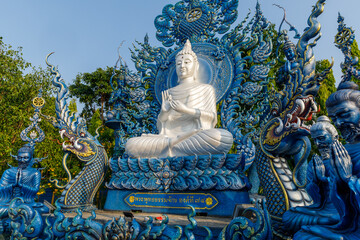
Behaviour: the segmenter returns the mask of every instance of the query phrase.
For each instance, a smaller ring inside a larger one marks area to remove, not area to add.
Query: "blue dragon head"
[[[312,95],[304,96],[298,95],[293,97],[285,108],[281,107],[280,101],[274,101],[272,112],[273,117],[265,126],[261,133],[260,138],[261,144],[264,150],[273,153],[280,153],[292,147],[292,143],[300,138],[310,135],[310,126],[306,125],[305,122],[310,121],[314,113],[318,112],[319,109]]]
[[[94,156],[96,152],[94,144],[99,142],[87,131],[86,123],[82,121],[82,122],[77,125],[75,129],[72,129],[67,126],[66,125],[60,128],[59,132],[62,139],[68,139],[63,142],[62,146],[64,152],[70,152],[74,154],[81,159],[91,157],[89,156]]]
[[[53,126],[59,129],[60,136],[64,141],[62,144],[63,150],[66,152],[70,152],[74,154],[82,160],[89,161],[89,158],[93,158],[96,154],[96,145],[101,145],[97,140],[97,136],[93,137],[87,130],[87,128],[85,120],[75,117],[75,113],[73,113],[69,110],[67,102],[68,94],[68,88],[61,77],[60,73],[54,65],[48,63],[48,57],[53,53],[50,53],[46,58],[46,62],[49,67],[51,67],[51,73],[56,76],[52,80],[53,85],[58,88],[55,105],[56,111],[56,118],[49,116],[43,116],[52,123]]]

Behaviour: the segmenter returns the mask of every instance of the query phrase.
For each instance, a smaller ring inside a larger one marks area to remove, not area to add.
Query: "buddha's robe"
[[[126,152],[130,157],[156,157],[179,156],[214,154],[227,153],[231,148],[233,141],[232,134],[226,130],[214,128],[217,122],[216,99],[214,90],[211,85],[199,83],[184,83],[167,90],[173,101],[177,100],[184,104],[190,108],[197,109],[200,115],[198,118],[182,113],[178,112],[173,109],[165,113],[161,111],[159,117],[163,114],[167,115],[166,120],[162,120],[158,117],[157,127],[160,133],[159,135],[149,134],[143,134],[142,136],[129,139],[125,146]]]

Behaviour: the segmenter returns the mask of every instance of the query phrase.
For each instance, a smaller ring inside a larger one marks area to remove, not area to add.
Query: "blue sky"
[[[154,46],[162,46],[155,38],[156,30],[153,23],[156,16],[161,14],[162,8],[167,4],[174,4],[178,1],[172,0],[108,0],[102,1],[88,0],[64,1],[44,0],[0,0],[1,5],[0,22],[0,34],[4,42],[15,47],[22,46],[25,59],[36,66],[46,67],[44,59],[47,54],[54,51],[55,53],[50,59],[53,64],[58,65],[64,79],[68,82],[72,81],[78,73],[95,71],[99,67],[113,66],[117,59],[117,48],[121,42],[125,41],[121,49],[121,53],[129,65],[132,65],[128,48],[132,47],[132,43],[136,40],[142,41],[147,32],[150,38],[150,43]],[[335,59],[334,71],[338,82],[341,75],[339,64],[343,59],[341,52],[333,44],[337,26],[337,18],[338,12],[342,13],[348,26],[352,26],[356,33],[360,32],[359,16],[360,0],[327,0],[324,13],[319,17],[322,27],[322,37],[315,49],[316,59],[330,59],[332,55]],[[287,8],[287,19],[301,31],[305,28],[307,19],[316,0],[259,0],[264,14],[270,21],[278,26],[282,18],[282,11],[271,4],[275,3]],[[239,10],[238,23],[244,18],[249,9],[255,11],[256,0],[239,0]]]

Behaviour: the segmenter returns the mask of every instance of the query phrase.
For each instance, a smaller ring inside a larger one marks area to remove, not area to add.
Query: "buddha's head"
[[[343,138],[349,143],[356,143],[360,141],[360,92],[356,83],[350,82],[345,82],[340,84],[337,91],[330,95],[326,102],[326,105],[329,117],[331,118],[334,124],[340,131]]]
[[[28,145],[25,145],[18,150],[18,154],[16,158],[18,162],[18,167],[24,169],[30,165],[32,164],[33,154],[33,149],[32,147]]]
[[[199,63],[196,54],[192,51],[191,44],[189,40],[187,40],[182,50],[177,54],[175,59],[176,67],[176,72],[179,79],[179,82],[186,79],[196,81],[196,77],[198,72],[199,67]]]
[[[324,160],[325,159],[330,157],[331,148],[331,145],[334,141],[338,139],[338,135],[337,131],[333,125],[331,124],[330,119],[326,116],[320,116],[317,120],[317,122],[311,126],[310,130],[312,139],[314,140],[314,142],[317,146],[320,153]]]

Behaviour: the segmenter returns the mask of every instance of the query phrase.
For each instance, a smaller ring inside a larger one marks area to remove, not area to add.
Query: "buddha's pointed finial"
[[[192,47],[191,43],[189,39],[187,39],[185,43],[183,48],[176,56],[182,55],[189,54],[193,56],[195,61],[197,61],[197,57],[195,53],[192,49]]]

